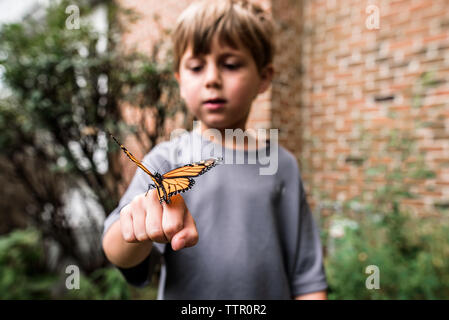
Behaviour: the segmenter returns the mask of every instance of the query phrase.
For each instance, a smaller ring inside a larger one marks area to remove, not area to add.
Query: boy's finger
[[[136,201],[133,202],[132,209],[132,218],[134,234],[137,241],[144,241],[149,240],[146,230],[145,223],[145,196],[144,194],[137,196]]]
[[[176,233],[183,229],[184,223],[184,216],[186,207],[183,199],[181,195],[178,194],[171,197],[171,203],[169,204],[163,203],[162,225],[163,231],[168,241],[170,241]]]
[[[161,243],[167,243],[168,241],[163,231],[162,226],[162,215],[163,211],[157,195],[155,190],[150,190],[145,200],[146,215],[145,224],[146,228],[146,232],[150,239],[153,241]]]
[[[129,204],[122,208],[122,209],[120,213],[120,226],[122,234],[124,240],[128,242],[135,242],[136,240],[133,230],[133,224],[131,215],[130,204]]]
[[[173,237],[171,243],[173,250],[179,250],[183,248],[190,247],[196,245],[199,239],[198,233],[195,222],[192,216],[186,207],[186,212],[184,216],[184,228]]]

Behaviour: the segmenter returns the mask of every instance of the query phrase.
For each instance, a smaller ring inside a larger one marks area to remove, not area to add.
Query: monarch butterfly
[[[131,160],[146,173],[150,176],[154,183],[149,185],[147,192],[153,188],[157,188],[157,193],[160,203],[164,202],[169,204],[171,196],[188,190],[192,188],[195,182],[192,178],[203,174],[220,162],[223,158],[213,158],[182,166],[169,171],[162,175],[157,172],[153,174],[138,160],[121,144],[118,141],[112,134],[109,134]]]

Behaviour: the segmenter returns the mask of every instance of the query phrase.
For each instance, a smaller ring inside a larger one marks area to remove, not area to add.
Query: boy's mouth
[[[223,108],[227,100],[222,98],[212,98],[214,99],[209,99],[204,101],[204,106],[209,110],[217,110]]]

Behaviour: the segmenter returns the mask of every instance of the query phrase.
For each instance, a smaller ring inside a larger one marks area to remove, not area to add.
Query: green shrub
[[[398,205],[394,204],[392,211],[384,215],[367,214],[356,218],[356,227],[350,227],[347,223],[343,228],[344,234],[337,238],[332,238],[332,232],[326,235],[330,251],[325,260],[326,271],[330,288],[329,299],[449,299],[449,293],[449,227],[448,223],[440,218],[421,218],[413,217],[407,212],[401,212]],[[367,289],[365,282],[371,274],[365,272],[368,265],[374,265],[379,268],[380,282],[380,289]]]
[[[67,295],[63,298],[74,299],[93,299],[97,300],[126,299],[130,299],[130,291],[128,285],[123,277],[117,269],[111,267],[107,268],[102,268],[95,271],[88,277],[82,274],[80,277],[80,287],[76,290],[67,290]]]
[[[80,272],[80,289],[69,290],[65,286],[65,282],[68,276],[63,269],[61,273],[49,271],[45,258],[45,253],[40,234],[36,229],[28,229],[15,231],[0,237],[0,299],[127,299],[131,297],[130,288],[123,277],[117,269],[111,267],[98,269],[88,276]],[[58,295],[56,288],[60,288]]]
[[[57,276],[46,271],[43,257],[44,253],[43,248],[40,244],[40,238],[39,233],[35,230],[19,230],[0,237],[0,299],[47,299],[51,298],[51,289],[57,280]]]

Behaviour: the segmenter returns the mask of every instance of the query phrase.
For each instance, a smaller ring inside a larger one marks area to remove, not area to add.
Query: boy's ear
[[[269,64],[262,69],[261,74],[261,83],[258,94],[265,92],[269,87],[273,78],[274,74],[274,68],[272,64]]]

